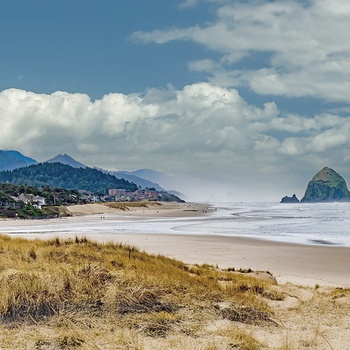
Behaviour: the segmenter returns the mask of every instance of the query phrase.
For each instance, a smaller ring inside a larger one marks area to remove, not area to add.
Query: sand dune
[[[257,270],[270,271],[276,278],[279,283],[290,282],[310,286],[318,285],[331,286],[350,287],[350,248],[327,246],[315,246],[284,243],[236,237],[218,236],[203,236],[187,234],[169,234],[133,232],[131,231],[97,234],[89,233],[84,235],[98,241],[115,241],[134,245],[141,249],[154,254],[161,254],[176,258],[188,263],[206,263],[216,265],[222,268],[232,267]],[[6,227],[26,227],[26,231],[21,236],[31,238],[46,238],[59,236],[66,237],[84,234],[80,232],[66,232],[65,227],[69,227],[70,223],[85,225],[103,225],[100,217],[108,217],[108,220],[137,220],[141,218],[156,218],[200,216],[211,210],[206,204],[186,203],[174,203],[150,204],[146,207],[130,207],[122,209],[112,208],[105,204],[96,204],[98,203],[67,207],[74,217],[37,221],[9,220],[0,222],[0,232],[6,233]],[[62,227],[62,232],[57,231],[57,227]],[[50,231],[52,226],[56,228],[54,232]],[[32,232],[29,227],[33,227]]]
[[[350,341],[349,316],[350,298],[349,294],[350,282],[350,248],[327,246],[312,246],[274,242],[247,238],[183,234],[142,233],[131,230],[120,232],[99,232],[98,227],[102,228],[104,222],[119,221],[133,222],[147,218],[167,218],[204,215],[209,206],[198,204],[183,204],[172,203],[161,205],[151,205],[147,207],[137,207],[122,209],[111,208],[103,204],[69,207],[72,217],[47,220],[0,220],[0,232],[17,237],[48,239],[52,237],[71,238],[78,236],[85,236],[96,241],[105,242],[112,241],[130,244],[150,253],[164,255],[178,259],[190,264],[210,264],[221,268],[250,269],[258,271],[270,271],[279,283],[276,287],[285,297],[281,300],[270,300],[269,304],[276,320],[277,327],[249,325],[236,322],[233,326],[252,335],[270,349],[348,349]],[[220,333],[231,332],[233,325],[227,321],[221,320],[203,332],[204,342],[214,332]],[[145,344],[144,349],[154,349],[167,348],[167,345],[160,345],[150,342]],[[185,347],[191,349],[198,349],[198,337]],[[184,343],[191,341],[191,337],[183,335],[180,341]],[[98,231],[91,230],[87,235],[83,229],[91,225]],[[165,344],[172,339],[161,339]],[[227,349],[218,345],[215,349]],[[222,340],[214,339],[217,345]],[[76,232],[66,228],[77,228]]]

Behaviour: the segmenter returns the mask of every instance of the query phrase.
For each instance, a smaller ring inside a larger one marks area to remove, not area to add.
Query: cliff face
[[[347,187],[345,180],[338,173],[331,169],[327,167],[325,167],[312,178],[308,185],[304,196],[301,200],[301,202],[319,202],[342,201],[350,201],[350,193]]]

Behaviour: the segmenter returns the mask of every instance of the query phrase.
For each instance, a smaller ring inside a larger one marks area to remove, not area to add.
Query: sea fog
[[[212,221],[205,222],[205,227],[215,234],[248,237],[284,242],[313,245],[337,245],[350,247],[350,203],[341,202],[333,203],[295,203],[291,204],[271,203],[215,203],[217,210],[213,213]]]
[[[173,234],[206,235],[237,236],[292,243],[315,245],[329,245],[350,247],[350,203],[317,203],[310,204],[298,203],[294,204],[264,203],[211,203],[213,211],[202,216],[174,218],[150,217],[132,217],[117,215],[98,215],[86,217],[64,218],[56,220],[14,221],[0,222],[0,233],[19,236],[26,235],[41,236],[47,234],[55,234],[62,237],[74,235],[116,235],[121,233],[140,234]]]

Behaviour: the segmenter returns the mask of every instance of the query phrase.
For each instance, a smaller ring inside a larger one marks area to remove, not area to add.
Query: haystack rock
[[[308,184],[304,197],[301,200],[301,202],[323,202],[346,201],[350,201],[350,193],[348,189],[345,181],[343,177],[333,170],[325,166],[321,171],[316,174]]]

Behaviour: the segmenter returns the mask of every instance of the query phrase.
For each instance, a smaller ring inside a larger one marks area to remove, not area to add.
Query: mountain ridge
[[[39,163],[35,160],[29,157],[25,156],[21,153],[19,151],[13,150],[0,150],[0,171],[7,170],[12,170],[17,168],[24,167],[30,165],[36,164]]]
[[[0,150],[0,171],[13,170],[18,168],[36,164],[40,163],[34,159],[31,158],[24,155],[18,151],[12,150]],[[95,169],[99,170],[112,175],[120,179],[124,178],[124,179],[134,183],[143,188],[154,188],[160,191],[166,190],[157,183],[141,176],[136,175],[137,172],[141,172],[146,169],[142,169],[134,171],[111,171],[95,167]],[[62,164],[69,165],[76,168],[86,168],[87,166],[67,154],[59,154],[54,157],[42,162],[41,163],[53,163],[57,162]],[[159,174],[159,176],[163,176],[166,177],[166,175],[151,169],[146,170]],[[22,161],[23,158],[26,161]]]
[[[92,168],[75,168],[71,166],[57,162],[53,163],[44,163],[46,162],[6,171],[0,172],[0,182],[8,182],[15,185],[21,183],[32,186],[40,187],[47,186],[68,189],[76,189],[96,193],[104,193],[109,189],[117,188],[124,189],[128,191],[134,191],[138,189],[137,185],[126,180],[122,179],[118,179],[114,176]]]
[[[87,166],[80,162],[76,160],[70,156],[66,154],[58,154],[58,155],[50,159],[45,161],[44,163],[59,163],[72,166],[72,167],[77,168],[86,168]]]

